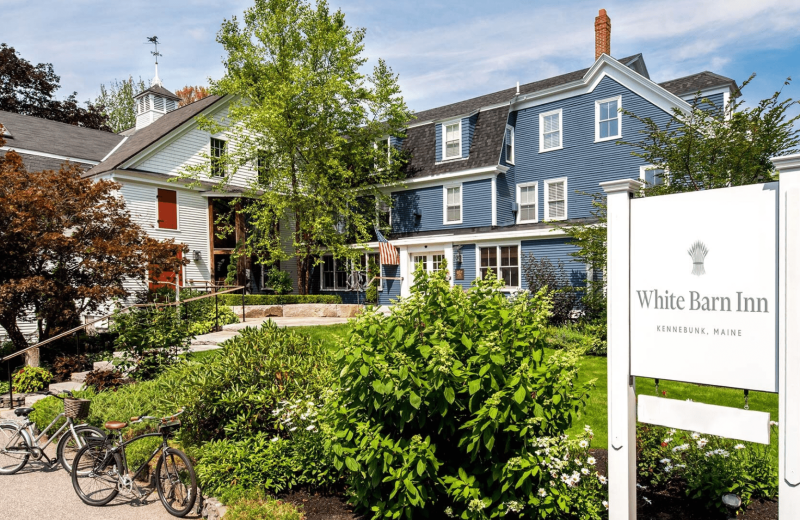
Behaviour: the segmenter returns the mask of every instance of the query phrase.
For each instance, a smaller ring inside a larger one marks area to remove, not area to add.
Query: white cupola
[[[146,127],[164,115],[178,108],[180,98],[168,90],[164,88],[158,74],[157,63],[156,66],[156,73],[149,88],[138,94],[134,98],[136,117],[136,130]]]

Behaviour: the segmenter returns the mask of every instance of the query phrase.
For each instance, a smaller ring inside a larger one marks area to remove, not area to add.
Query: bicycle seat
[[[111,430],[119,430],[124,428],[127,426],[127,422],[112,421],[108,421],[104,425],[106,429]]]
[[[27,416],[35,409],[30,407],[25,407],[27,408],[19,408],[14,411],[15,415],[20,416]]]

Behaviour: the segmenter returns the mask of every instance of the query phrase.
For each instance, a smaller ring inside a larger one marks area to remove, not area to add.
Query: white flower
[[[733,447],[737,450],[745,449],[745,445],[741,444],[738,444]]]
[[[581,472],[583,475],[587,475],[589,474],[589,470],[587,468],[583,468],[582,467]]]
[[[672,449],[673,452],[685,451],[686,450],[690,447],[689,446],[688,444],[683,444],[678,446],[677,446]]]
[[[524,504],[516,501],[511,501],[506,504],[509,511],[512,512],[521,512],[524,508]],[[546,494],[543,489],[539,489],[540,496],[545,496]]]
[[[601,484],[603,485],[607,484],[608,481],[606,477],[602,475],[598,475],[598,479]]]
[[[298,427],[293,427],[288,431],[292,432],[296,430],[297,428]]]
[[[673,435],[677,432],[676,431],[675,429],[671,429],[667,432],[671,435]]]
[[[697,446],[702,449],[703,448],[707,445],[708,441],[707,439],[703,438],[701,438],[701,439],[697,441]]]
[[[652,503],[652,501],[648,499],[649,498],[642,496],[644,497],[642,497],[645,502],[649,505],[653,504]]]
[[[695,432],[691,434],[691,438],[694,440],[696,440],[700,439],[700,434],[696,432]]]
[[[480,511],[484,509],[485,509],[486,505],[484,503],[481,499],[474,499],[469,502],[468,507],[471,511]]]
[[[547,496],[547,495],[546,491],[542,488],[539,488],[538,492],[539,496],[543,497]]]
[[[671,473],[672,469],[673,471],[673,466],[672,466],[668,464],[664,467],[664,471],[667,473]]]
[[[588,441],[584,440],[582,440],[579,442],[579,446],[582,448],[587,448],[589,445]]]
[[[776,426],[776,427],[780,424],[776,421],[770,421],[769,425],[772,426]]]
[[[584,430],[584,431],[589,432],[591,431],[591,429],[590,425],[585,425]]]
[[[647,489],[647,487],[637,483],[636,486],[637,488],[645,490]]]
[[[587,462],[589,465],[593,465],[596,464],[596,459],[593,457],[591,456],[587,458]]]
[[[669,444],[672,440],[672,438],[671,437],[667,437],[661,442],[665,444]]]
[[[280,437],[277,436],[273,438],[272,437],[271,442],[276,442],[280,440]]]
[[[608,501],[604,501],[606,500],[602,501],[602,505],[604,506],[606,510],[609,508],[609,504]]]
[[[669,464],[671,463],[671,459],[665,458],[658,461],[662,464]]]
[[[445,512],[446,515],[450,517],[454,517],[453,511],[451,507],[447,507],[444,512]]]
[[[551,476],[554,478],[558,478],[558,473],[554,470],[552,471],[551,472]]]
[[[577,458],[573,461],[575,461],[576,465],[581,466],[582,464],[582,462],[578,459]]]
[[[315,426],[313,425],[311,425],[305,428],[307,431],[311,431],[315,430]]]

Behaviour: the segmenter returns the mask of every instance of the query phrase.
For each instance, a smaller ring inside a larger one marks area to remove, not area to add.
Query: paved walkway
[[[14,475],[0,475],[0,518],[19,520],[39,520],[52,518],[62,520],[162,520],[175,519],[163,507],[155,491],[141,503],[121,494],[105,507],[94,507],[86,505],[78,498],[72,486],[70,476],[58,465],[53,469],[40,462],[31,461],[21,471]],[[51,458],[55,456],[55,445],[50,445],[46,451]],[[199,518],[199,515],[191,514],[185,518]]]
[[[315,326],[322,326],[347,323],[348,318],[312,317],[267,317],[265,318],[247,318],[245,322],[236,323],[223,326],[223,330],[218,332],[214,332],[198,336],[191,342],[190,351],[195,352],[200,351],[217,349],[221,343],[237,335],[239,331],[247,327],[260,327],[265,321],[270,320],[282,327]]]

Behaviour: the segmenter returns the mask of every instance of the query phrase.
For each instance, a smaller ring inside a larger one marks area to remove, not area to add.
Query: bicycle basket
[[[85,399],[74,399],[66,398],[64,401],[64,412],[66,416],[75,419],[84,419],[89,416],[90,405],[90,401]]]

